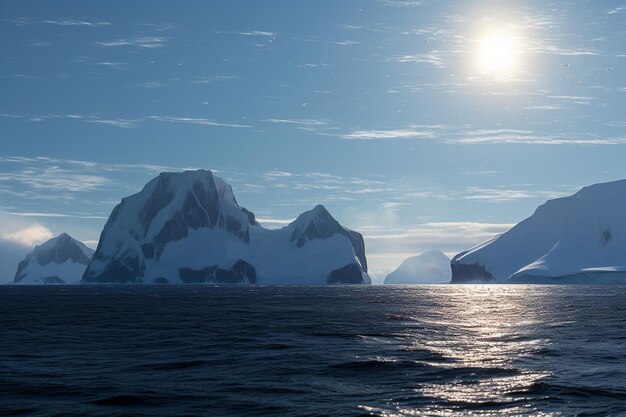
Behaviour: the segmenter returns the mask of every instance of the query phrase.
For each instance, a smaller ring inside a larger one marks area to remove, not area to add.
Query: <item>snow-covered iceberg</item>
[[[476,282],[553,283],[615,283],[626,284],[626,180],[586,186],[572,196],[550,200],[536,209],[535,213],[506,232],[455,256],[451,262],[453,283]]]
[[[163,173],[151,181],[138,193],[123,199],[112,212],[102,232],[97,249],[83,276],[84,283],[246,283],[269,284],[370,284],[363,238],[360,234],[343,227],[320,205],[300,215],[295,221],[281,229],[273,230],[265,229],[257,222],[253,213],[238,205],[230,185],[206,169],[179,173]]]
[[[14,284],[72,284],[79,283],[94,251],[86,246],[81,242],[64,233],[38,246],[20,262],[14,280]]]
[[[413,257],[408,258],[395,270],[385,277],[384,284],[416,284],[447,283],[451,281],[451,275],[450,260],[443,252],[436,250],[432,250]]]

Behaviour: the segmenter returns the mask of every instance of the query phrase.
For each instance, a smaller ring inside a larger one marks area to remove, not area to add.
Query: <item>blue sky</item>
[[[254,211],[268,226],[277,227],[320,202],[343,224],[364,234],[374,276],[381,277],[406,257],[435,247],[452,255],[525,218],[546,199],[570,194],[585,185],[626,177],[626,80],[626,6],[616,1],[381,1],[162,2],[0,1],[0,132],[0,273],[12,276],[20,251],[63,230],[93,246],[110,211],[121,198],[136,191],[160,171],[193,168],[214,169],[234,187],[239,203]],[[503,71],[484,68],[481,50],[484,40],[505,36],[504,50],[514,50],[512,66]]]

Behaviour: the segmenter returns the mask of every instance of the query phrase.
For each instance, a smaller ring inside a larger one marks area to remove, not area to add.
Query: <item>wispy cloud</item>
[[[295,220],[296,219],[289,219],[271,218],[257,217],[256,220],[264,226],[264,227],[272,229],[281,228],[289,224]]]
[[[90,219],[97,221],[105,220],[112,209],[121,197],[136,192],[150,179],[158,173],[168,171],[182,171],[194,167],[172,167],[153,164],[136,164],[108,163],[47,157],[0,156],[0,214],[5,214],[13,218],[63,218]],[[5,232],[2,227],[0,221],[0,232]]]
[[[0,184],[9,183],[17,184],[40,191],[54,191],[54,190],[71,192],[88,191],[98,190],[103,186],[110,184],[110,180],[103,176],[78,173],[76,171],[51,165],[34,169],[31,167],[13,171],[4,171],[0,173]]]
[[[421,53],[405,55],[398,55],[388,58],[388,62],[409,63],[424,63],[429,64],[438,68],[443,68],[444,66],[442,55],[439,51],[434,51],[427,53]]]
[[[287,124],[305,126],[322,126],[327,124],[327,122],[319,120],[313,119],[263,119],[262,122],[274,123],[275,124]]]
[[[566,196],[572,194],[572,190],[564,191],[541,191],[534,189],[515,189],[503,187],[495,188],[473,187],[467,187],[463,198],[469,200],[476,200],[494,203],[505,203],[520,200],[535,199],[549,199]]]
[[[11,212],[3,211],[0,213],[8,215],[22,217],[30,217],[53,218],[68,218],[91,219],[95,219],[104,220],[108,219],[108,216],[86,215],[80,214],[62,213],[40,212]]]
[[[382,277],[393,270],[405,259],[410,256],[414,256],[429,250],[438,249],[444,252],[451,257],[460,252],[474,246],[510,229],[514,224],[500,223],[489,223],[456,221],[458,222],[430,222],[400,227],[395,229],[385,225],[363,229],[365,242],[367,249],[368,262],[372,275]]]
[[[132,84],[132,86],[141,88],[145,88],[152,89],[168,87],[168,84],[158,81],[150,81],[152,82],[147,82]]]
[[[140,36],[142,37],[126,38],[121,38],[111,41],[98,41],[94,44],[105,47],[110,47],[131,46],[150,49],[153,48],[161,48],[165,46],[169,39],[161,36]]]
[[[424,4],[424,0],[376,0],[379,2],[384,4],[384,5],[396,7],[413,7],[420,6]]]
[[[389,130],[359,130],[350,132],[341,136],[345,139],[370,140],[401,139],[432,139],[436,138],[435,132],[431,130],[411,129],[393,129]]]
[[[562,134],[544,134],[528,130],[500,129],[498,130],[479,130],[460,133],[457,137],[446,140],[447,143],[458,144],[524,144],[547,145],[617,145],[626,143],[626,138],[612,138],[589,136],[582,136]]]
[[[107,119],[95,118],[91,118],[86,120],[86,122],[91,123],[102,124],[120,128],[133,128],[138,126],[142,121],[138,119]]]
[[[268,31],[264,31],[254,30],[255,31],[243,32],[237,32],[241,35],[246,36],[251,36],[270,37],[275,37],[279,34],[277,33]]]
[[[203,76],[199,76],[195,79],[191,81],[192,83],[197,84],[211,84],[217,82],[231,80],[236,79],[237,77],[233,75],[216,75],[214,76],[209,76],[211,77]]]
[[[527,110],[560,110],[564,108],[562,106],[554,105],[533,105],[524,107]]]
[[[184,117],[162,116],[152,115],[154,116],[148,116],[148,119],[158,121],[172,123],[178,123],[198,125],[209,126],[229,127],[234,128],[251,128],[252,126],[240,124],[234,124],[219,122],[211,119],[201,118]]]
[[[332,41],[330,42],[337,45],[348,46],[352,46],[360,44],[360,42],[351,40],[341,40],[339,41]]]
[[[32,225],[23,229],[7,233],[0,233],[0,239],[21,245],[25,247],[30,247],[45,242],[53,236],[52,232],[46,227],[38,223]]]
[[[364,237],[371,240],[377,240],[418,239],[437,242],[455,240],[467,240],[468,237],[475,241],[482,241],[490,238],[511,228],[515,224],[500,223],[460,222],[430,222],[408,227],[399,233],[384,233],[366,234]]]
[[[362,29],[365,27],[360,25],[343,24],[339,26],[341,29],[348,30],[357,30]]]
[[[73,26],[94,27],[102,27],[111,25],[111,23],[104,21],[96,22],[82,21],[69,19],[63,19],[59,20],[46,20],[42,23],[57,25],[62,26]]]
[[[113,68],[122,70],[127,68],[128,64],[127,63],[117,62],[109,62],[106,61],[102,62],[97,62],[93,64],[96,65]]]
[[[599,55],[599,52],[595,50],[586,48],[579,48],[575,49],[569,48],[544,43],[535,48],[535,52],[540,53],[557,55],[566,56],[592,56]]]
[[[86,123],[98,124],[121,128],[134,128],[144,123],[151,121],[209,126],[239,128],[250,128],[253,126],[240,124],[225,123],[205,118],[186,117],[176,116],[154,115],[132,119],[124,118],[109,118],[99,115],[54,114],[43,115],[25,116],[9,114],[0,114],[0,117],[19,119],[34,122],[42,122],[48,120],[54,120],[63,119],[80,121]]]

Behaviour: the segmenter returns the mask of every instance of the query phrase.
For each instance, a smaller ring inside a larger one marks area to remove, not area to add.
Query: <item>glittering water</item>
[[[57,415],[122,416],[185,415],[189,416],[334,415],[499,415],[626,415],[626,287],[538,286],[441,286],[401,287],[226,287],[144,286],[0,287],[0,415]]]

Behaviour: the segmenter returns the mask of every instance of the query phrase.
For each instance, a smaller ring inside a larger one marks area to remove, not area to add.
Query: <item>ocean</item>
[[[120,286],[0,286],[0,416],[450,416],[457,415],[490,416],[548,415],[560,416],[626,416],[626,287],[513,285],[351,286]]]

